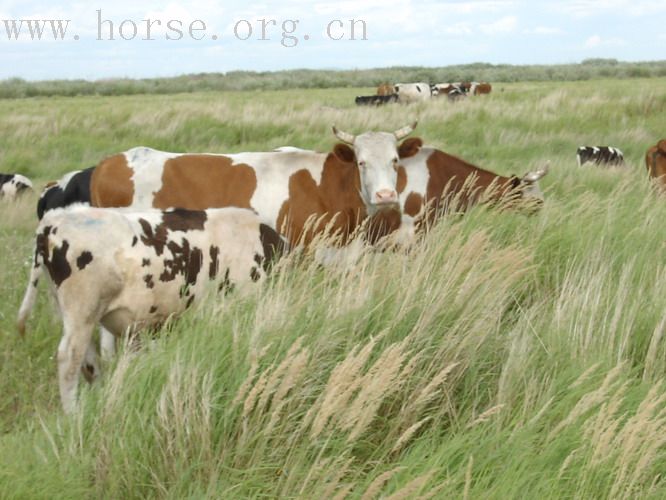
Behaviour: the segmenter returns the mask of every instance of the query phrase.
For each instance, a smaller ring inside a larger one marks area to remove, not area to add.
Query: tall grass
[[[288,144],[321,149],[331,147],[330,123],[352,131],[398,126],[413,116],[420,116],[419,134],[429,143],[503,173],[521,173],[550,159],[552,172],[541,182],[547,199],[538,215],[478,207],[461,217],[446,218],[411,248],[391,252],[367,251],[349,268],[322,269],[307,258],[285,262],[266,285],[247,296],[213,297],[188,312],[140,350],[123,349],[99,385],[82,390],[82,413],[71,419],[61,415],[53,359],[60,325],[44,292],[34,313],[26,340],[17,339],[12,324],[26,282],[34,217],[30,199],[17,206],[4,206],[0,234],[5,251],[2,269],[0,396],[0,498],[112,497],[311,498],[537,498],[661,498],[666,492],[662,477],[666,461],[666,348],[664,338],[666,322],[666,200],[652,191],[641,162],[644,149],[659,137],[666,95],[658,81],[507,85],[504,93],[452,105],[446,102],[368,110],[352,107],[353,90],[232,94],[210,96],[129,97],[70,100],[27,100],[0,120],[5,156],[39,160],[28,168],[42,181],[71,167],[139,143],[179,150],[247,150]],[[625,150],[629,165],[623,169],[578,168],[574,149],[582,143],[613,144]]]

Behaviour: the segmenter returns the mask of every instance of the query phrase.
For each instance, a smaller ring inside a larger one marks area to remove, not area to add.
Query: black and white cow
[[[398,97],[398,101],[402,103],[420,102],[422,101],[429,100],[433,95],[433,91],[429,83],[421,82],[419,83],[398,83],[394,85],[394,92]]]
[[[27,191],[32,190],[32,182],[25,176],[18,174],[0,174],[0,199],[5,199],[10,200],[14,199],[19,195]]]
[[[589,162],[594,163],[598,165],[602,164],[611,166],[622,165],[624,164],[624,157],[622,151],[616,148],[608,146],[598,146],[594,147],[590,146],[582,146],[577,149],[577,157],[578,165],[581,166]]]
[[[37,204],[37,216],[41,220],[45,212],[52,209],[65,207],[75,203],[85,203],[90,204],[90,185],[91,177],[95,167],[91,167],[84,170],[78,170],[70,172],[65,175],[58,181],[47,184],[41,194]]]
[[[387,95],[356,96],[355,101],[356,105],[375,105],[377,106],[385,104],[398,102],[398,94],[389,94]]]
[[[63,335],[58,348],[57,357],[61,400],[65,411],[71,413],[76,407],[79,370],[91,381],[99,374],[96,350],[91,341],[94,328],[99,322],[116,337],[135,330],[159,325],[172,315],[181,313],[212,288],[220,291],[263,280],[268,267],[286,248],[284,241],[274,230],[261,222],[255,213],[248,209],[230,208],[189,211],[180,209],[138,211],[102,209],[78,204],[66,209],[55,209],[46,213],[37,229],[33,266],[25,295],[18,316],[17,328],[23,334],[26,322],[35,301],[39,279],[45,269],[53,286],[63,321]]]

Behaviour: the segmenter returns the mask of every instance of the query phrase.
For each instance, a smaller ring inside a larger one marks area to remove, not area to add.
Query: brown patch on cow
[[[398,147],[398,154],[400,158],[408,158],[416,155],[423,146],[423,140],[417,137],[413,137],[404,140]]]
[[[392,95],[394,92],[394,86],[388,83],[383,83],[378,86],[377,91],[377,95],[381,96],[385,96]]]
[[[209,267],[209,277],[212,281],[217,275],[219,270],[219,263],[218,259],[219,257],[220,251],[219,247],[213,245],[209,249],[210,262]]]
[[[505,196],[512,188],[512,178],[501,176],[475,166],[459,158],[435,149],[426,161],[429,172],[429,178],[426,193],[426,202],[429,206],[428,217],[431,221],[437,213],[464,210],[477,203],[484,194],[489,194],[488,201],[498,200]],[[492,186],[494,187],[490,194],[485,191]]]
[[[404,207],[404,212],[411,217],[415,217],[419,214],[422,209],[424,203],[424,199],[422,195],[418,193],[414,192],[410,192],[406,199]]]
[[[329,153],[325,159],[319,186],[307,170],[299,170],[290,177],[288,188],[289,198],[283,203],[276,221],[276,228],[287,238],[290,248],[299,244],[309,245],[315,237],[327,231],[330,236],[339,236],[341,245],[346,243],[351,234],[366,216],[366,208],[360,196],[360,175],[356,162],[344,162],[334,153]]]
[[[128,166],[126,158],[124,154],[117,154],[102,161],[93,171],[90,183],[90,189],[91,205],[99,207],[122,207],[131,205],[134,197],[134,185],[132,178],[134,173],[133,169]]]
[[[167,160],[164,165],[162,176],[162,188],[153,196],[153,207],[157,208],[180,207],[186,207],[192,210],[203,210],[209,208],[233,206],[244,208],[250,208],[250,201],[256,189],[257,181],[255,170],[251,166],[244,164],[232,165],[232,160],[226,156],[206,155],[183,155]]]
[[[405,170],[403,166],[399,166],[397,169],[397,176],[396,189],[399,194],[403,192],[406,187],[407,183],[407,175]]]
[[[91,252],[87,251],[83,251],[77,259],[76,263],[79,270],[83,270],[93,259],[93,256]]]

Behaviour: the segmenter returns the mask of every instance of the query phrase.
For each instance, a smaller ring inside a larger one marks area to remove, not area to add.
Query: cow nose
[[[377,191],[375,195],[375,200],[377,204],[397,203],[398,199],[397,191],[388,189],[382,189]]]

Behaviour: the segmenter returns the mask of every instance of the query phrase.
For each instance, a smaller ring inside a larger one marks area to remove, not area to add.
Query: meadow
[[[102,157],[139,145],[174,151],[223,152],[262,150],[288,145],[327,151],[335,143],[331,124],[352,132],[396,129],[418,117],[417,135],[430,144],[496,172],[522,174],[550,161],[551,171],[540,183],[547,201],[537,215],[480,207],[443,219],[411,248],[393,252],[366,252],[348,269],[323,269],[308,259],[282,264],[267,285],[246,296],[213,297],[189,311],[141,350],[123,349],[96,386],[81,385],[81,412],[70,418],[61,413],[54,358],[62,327],[44,285],[24,339],[14,331],[15,317],[27,283],[36,222],[36,193],[12,205],[0,203],[0,498],[549,498],[665,498],[666,456],[666,198],[656,193],[647,178],[643,156],[647,148],[666,136],[666,77],[583,81],[497,83],[492,94],[452,104],[444,100],[414,105],[356,108],[353,97],[374,92],[371,88],[203,92],[156,95],[45,97],[0,100],[0,171],[27,174],[38,188],[66,172],[96,164]],[[577,167],[575,152],[578,145],[613,145],[625,151],[626,168]]]

